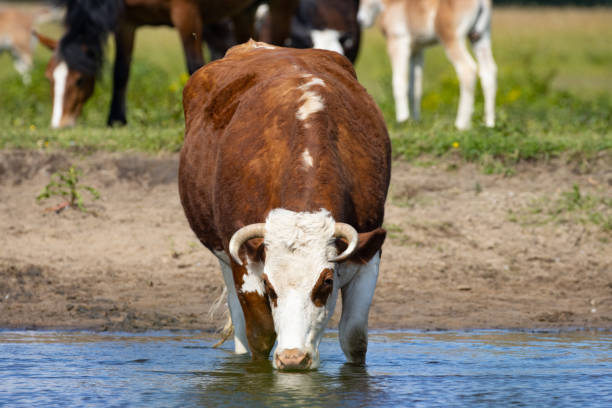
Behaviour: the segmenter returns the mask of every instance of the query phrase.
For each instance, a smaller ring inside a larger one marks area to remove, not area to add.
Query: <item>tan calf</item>
[[[15,68],[21,76],[24,83],[29,83],[31,79],[30,74],[36,42],[36,37],[32,35],[35,25],[55,19],[61,18],[61,11],[44,8],[33,12],[22,11],[12,7],[0,8],[0,52],[6,51],[10,53],[13,59]]]
[[[387,40],[387,46],[392,66],[392,80],[397,122],[402,122],[408,119],[411,112],[414,119],[419,120],[424,58],[423,53],[424,48],[439,41],[443,46],[449,59],[457,72],[460,86],[460,100],[455,126],[460,129],[470,128],[474,102],[474,94],[477,72],[480,77],[485,100],[485,126],[493,127],[495,123],[495,99],[497,84],[497,67],[492,55],[490,34],[491,0],[361,0],[358,19],[362,27],[372,26],[377,15],[381,14],[380,23]],[[466,48],[466,37],[470,42],[478,62],[478,66]]]

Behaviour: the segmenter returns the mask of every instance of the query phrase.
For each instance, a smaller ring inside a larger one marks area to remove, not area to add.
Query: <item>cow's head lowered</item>
[[[313,369],[319,367],[319,355],[318,348],[325,328],[335,308],[339,285],[337,263],[345,260],[361,248],[374,245],[378,248],[366,250],[373,254],[381,247],[385,231],[378,228],[379,234],[358,234],[350,224],[337,223],[326,209],[315,213],[295,212],[283,209],[275,209],[270,212],[265,223],[252,224],[242,228],[235,233],[230,242],[230,253],[237,263],[242,264],[239,254],[240,245],[253,238],[264,238],[265,260],[262,272],[257,284],[250,284],[250,289],[260,291],[268,297],[277,336],[277,345],[273,357],[273,367],[281,369]],[[251,283],[256,277],[249,275],[248,279]],[[345,248],[338,256],[338,247]],[[252,271],[260,268],[248,268]]]
[[[59,49],[59,42],[43,35],[39,33],[34,33],[40,42],[53,52],[46,69],[45,74],[50,83],[53,106],[51,124],[51,128],[60,128],[74,126],[82,110],[85,103],[93,94],[96,77],[96,73],[91,70],[78,69],[74,64],[68,62]]]

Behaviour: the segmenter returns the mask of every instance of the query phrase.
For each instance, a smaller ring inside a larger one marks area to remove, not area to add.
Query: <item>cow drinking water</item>
[[[381,228],[390,175],[390,142],[381,112],[357,80],[350,62],[338,53],[322,50],[281,48],[251,41],[228,50],[226,57],[202,68],[191,77],[184,90],[185,136],[179,167],[179,190],[182,204],[191,227],[202,243],[218,257],[228,291],[228,303],[235,332],[235,352],[250,352],[253,358],[267,358],[277,340],[272,364],[278,369],[313,369],[319,366],[318,347],[325,327],[333,313],[339,289],[342,294],[342,314],[339,326],[340,344],[349,362],[364,363],[366,354],[368,313],[377,279],[381,248],[387,232]]]

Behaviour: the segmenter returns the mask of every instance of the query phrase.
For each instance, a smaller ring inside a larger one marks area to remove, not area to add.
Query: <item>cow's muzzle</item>
[[[310,368],[312,364],[312,357],[310,353],[304,352],[298,349],[294,348],[292,349],[285,349],[275,353],[275,357],[276,367],[281,370],[305,370]]]

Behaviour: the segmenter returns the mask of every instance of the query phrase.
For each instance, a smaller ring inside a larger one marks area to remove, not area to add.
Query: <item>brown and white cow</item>
[[[185,136],[179,166],[179,190],[182,204],[191,227],[201,242],[219,258],[228,292],[228,302],[235,331],[235,352],[250,352],[253,358],[267,358],[277,339],[273,362],[278,369],[315,368],[320,364],[318,348],[324,329],[334,310],[338,289],[342,291],[343,310],[339,327],[340,344],[349,362],[364,363],[366,354],[368,313],[377,280],[381,246],[387,233],[381,228],[390,174],[390,143],[383,117],[375,103],[359,83],[350,62],[338,53],[323,50],[286,48],[251,41],[230,49],[224,58],[201,68],[190,78],[184,90]]]
[[[424,58],[423,53],[424,48],[437,42],[441,42],[458,75],[460,87],[460,98],[455,126],[460,129],[470,128],[473,109],[477,69],[480,76],[485,102],[485,126],[493,127],[495,123],[495,99],[497,84],[497,68],[491,50],[490,25],[491,21],[491,0],[361,0],[357,19],[364,28],[372,25],[380,12],[380,22],[387,41],[387,45],[392,67],[392,80],[397,122],[403,122],[410,117],[409,107],[415,120],[419,120]],[[470,41],[478,62],[478,66],[467,49],[465,43],[467,37]]]

